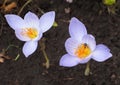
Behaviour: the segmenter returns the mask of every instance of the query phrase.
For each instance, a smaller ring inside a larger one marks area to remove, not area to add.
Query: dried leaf
[[[3,63],[4,62],[4,58],[0,58],[0,63]]]
[[[7,12],[11,11],[13,8],[17,7],[17,6],[16,2],[11,2],[11,3],[4,7],[4,11]]]
[[[11,59],[11,57],[9,56],[3,56],[3,58],[7,59]]]

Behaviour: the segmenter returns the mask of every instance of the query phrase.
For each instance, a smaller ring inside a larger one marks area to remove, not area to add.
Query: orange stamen
[[[31,39],[33,39],[37,37],[38,33],[36,29],[30,28],[25,28],[27,29],[23,29],[21,33],[22,35],[30,38]]]
[[[79,57],[80,58],[86,58],[91,52],[91,50],[86,43],[85,44],[81,44],[77,49],[75,52],[75,55]]]

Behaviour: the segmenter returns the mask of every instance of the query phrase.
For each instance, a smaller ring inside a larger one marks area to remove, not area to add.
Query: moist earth
[[[6,21],[4,17],[4,15],[10,13],[14,14],[18,14],[18,13],[21,8],[27,1],[28,0],[13,0],[13,1],[17,2],[17,7],[13,9],[8,12],[4,12],[4,10],[0,10],[0,52],[2,52],[2,49],[6,49],[9,45],[9,49],[6,51],[5,55],[10,57],[10,59],[5,59],[4,63],[0,63],[0,85],[120,85],[120,31],[120,6],[116,6],[115,14],[111,13],[109,13],[106,6],[102,4],[102,0],[75,0],[71,3],[69,3],[64,0],[34,0],[25,6],[20,15],[22,17],[29,11],[33,12],[39,16],[41,16],[43,12],[47,12],[53,10],[56,12],[56,21],[58,25],[57,27],[53,27],[43,35],[43,39],[44,37],[46,39],[45,43],[46,49],[45,49],[50,61],[50,68],[48,69],[47,70],[43,64],[45,63],[45,59],[40,47],[39,45],[36,51],[36,52],[31,55],[27,58],[23,55],[22,51],[22,47],[24,43],[16,38],[14,32],[9,26]],[[59,66],[59,61],[62,55],[64,55],[66,52],[64,45],[64,44],[66,40],[69,36],[68,28],[69,26],[69,21],[72,17],[76,17],[77,18],[84,23],[89,33],[95,36],[97,44],[102,43],[106,45],[111,49],[111,53],[113,54],[112,58],[111,58],[104,62],[100,63],[93,60],[90,60],[90,75],[85,77],[84,73],[86,66],[86,64],[80,64],[74,67],[70,68],[63,67]],[[20,57],[16,60],[15,59],[19,53]],[[4,1],[5,0],[1,0],[0,5],[2,5]],[[15,45],[14,46],[10,46],[11,45]]]

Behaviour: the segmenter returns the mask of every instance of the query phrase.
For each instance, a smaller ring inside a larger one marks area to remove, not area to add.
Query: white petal
[[[91,55],[89,55],[89,56],[83,59],[81,59],[79,63],[81,64],[85,64],[86,63],[91,59]]]
[[[30,12],[28,12],[25,16],[24,18],[26,26],[31,28],[35,28],[39,30],[40,30],[39,25],[39,19],[34,13]]]
[[[27,41],[32,40],[30,38],[22,35],[22,30],[20,29],[16,29],[15,32],[16,37],[20,40],[23,41]]]
[[[99,49],[103,50],[104,49],[106,51],[110,52],[110,50],[107,46],[103,44],[99,44],[98,46],[97,44],[97,49]]]
[[[74,56],[68,55],[70,54],[65,54],[65,56],[64,54],[60,60],[59,65],[61,66],[68,67],[72,67],[78,65],[80,60],[78,60],[80,59]]]
[[[65,43],[65,46],[66,50],[68,53],[69,54],[73,56],[75,56],[75,52],[78,47],[80,44],[78,41],[72,38],[68,38]]]
[[[39,23],[40,21],[40,27],[42,30],[42,32],[45,32],[51,28],[54,22],[55,18],[55,12],[53,11],[49,12],[48,12],[41,16]]]
[[[81,41],[82,37],[87,34],[86,28],[83,23],[78,20],[77,18],[73,17],[70,22],[69,29],[70,36],[80,41]]]
[[[94,50],[96,46],[96,42],[94,36],[90,35],[85,35],[84,37],[83,35],[82,42],[82,43],[86,43],[90,48],[92,51]]]
[[[38,42],[34,41],[28,41],[30,42],[26,42],[23,47],[23,52],[26,57],[27,57],[32,54],[32,53],[36,51],[38,44]]]
[[[95,51],[94,51],[92,56],[94,56],[92,58],[97,61],[100,62],[102,62],[110,58],[111,56],[112,58],[112,53],[111,55],[110,50],[107,46],[100,44],[101,45],[97,45]]]
[[[37,41],[41,39],[43,35],[44,34],[40,32],[39,35],[32,41]]]
[[[18,29],[24,28],[25,26],[24,20],[20,17],[17,15],[12,14],[9,14],[5,15],[5,17],[10,27],[15,30]]]

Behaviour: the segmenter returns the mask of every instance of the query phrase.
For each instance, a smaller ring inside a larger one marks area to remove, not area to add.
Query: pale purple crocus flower
[[[15,34],[18,39],[22,41],[23,41],[27,42],[25,43],[22,50],[25,56],[27,57],[32,54],[32,53],[36,51],[38,44],[38,40],[40,40],[44,32],[45,32],[51,28],[54,22],[55,18],[55,12],[53,11],[49,12],[48,12],[44,14],[40,17],[40,18],[39,20],[38,16],[31,12],[28,12],[24,17],[24,19],[17,15],[11,14],[6,14],[5,17],[7,21],[7,22],[11,28],[15,31]]]
[[[94,59],[95,61],[102,62],[110,58],[111,56],[112,58],[112,54],[110,53],[110,49],[106,46],[104,44],[100,44],[96,45],[96,42],[94,36],[90,35],[92,34],[87,34],[87,32],[86,28],[83,23],[78,20],[77,18],[73,17],[70,21],[69,30],[70,36],[71,37],[67,39],[65,43],[65,47],[67,52],[67,54],[63,55],[59,62],[60,66],[68,67],[72,67],[78,65],[78,64],[82,64],[87,63],[90,59]]]

